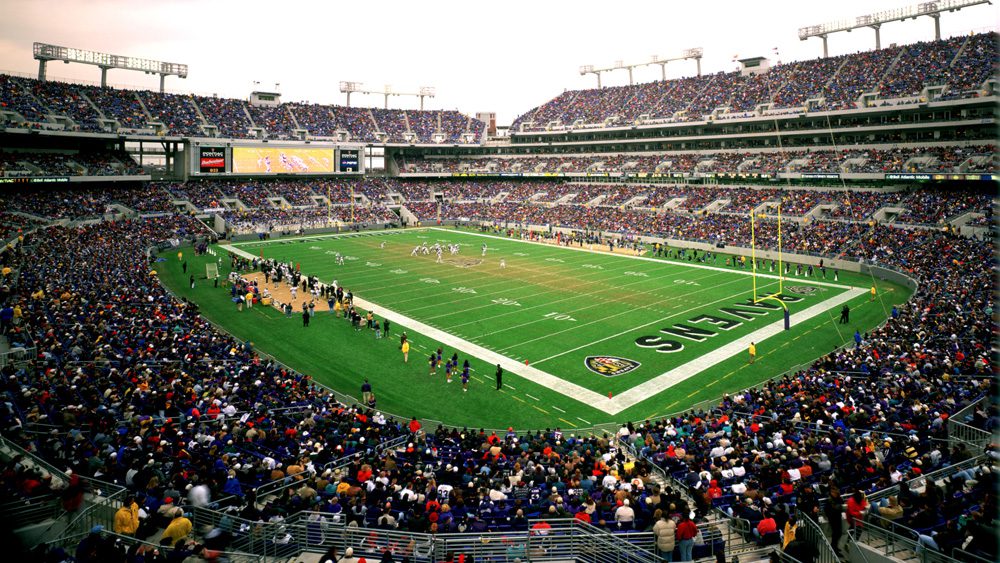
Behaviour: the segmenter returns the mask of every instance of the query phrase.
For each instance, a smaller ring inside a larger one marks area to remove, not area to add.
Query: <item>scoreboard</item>
[[[353,149],[339,149],[338,154],[338,172],[345,173],[361,173],[360,162],[360,149]]]
[[[226,151],[225,147],[209,147],[203,146],[199,148],[199,172],[205,174],[217,174],[226,172]]]
[[[326,176],[349,175],[360,175],[364,173],[365,165],[364,147],[360,145],[341,145],[334,143],[319,143],[315,141],[303,143],[287,142],[241,142],[221,143],[217,140],[203,144],[196,141],[191,143],[186,151],[186,166],[189,176],[268,176],[291,175]]]

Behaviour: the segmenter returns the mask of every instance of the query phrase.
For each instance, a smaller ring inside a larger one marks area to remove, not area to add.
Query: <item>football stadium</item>
[[[11,561],[164,563],[168,562],[655,563],[670,561],[826,563],[990,563],[999,558],[1000,453],[997,361],[998,41],[995,7],[985,0],[860,3],[756,14],[750,6],[625,5],[607,20],[605,44],[597,5],[539,7],[531,36],[459,38],[491,15],[394,5],[401,36],[321,33],[298,44],[260,20],[201,36],[223,3],[204,5],[205,22],[187,4],[133,7],[145,22],[118,34],[117,0],[104,5],[66,2],[64,15],[45,12],[47,3],[11,3],[0,53],[0,348],[3,484],[0,512]],[[655,39],[664,54],[647,57],[645,35],[614,30],[627,17],[690,27]],[[742,33],[697,34],[709,17],[748,21]],[[478,84],[496,61],[515,62],[524,75]],[[333,42],[336,56],[296,60],[320,39]],[[371,86],[410,73],[438,86]],[[573,69],[575,50],[608,59]],[[80,33],[94,16],[108,24],[107,34]],[[491,26],[533,19],[504,13]],[[254,56],[264,37],[275,59]],[[180,64],[169,44],[194,57]]]

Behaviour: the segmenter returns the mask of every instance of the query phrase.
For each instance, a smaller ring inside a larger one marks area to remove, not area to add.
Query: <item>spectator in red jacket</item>
[[[676,538],[678,543],[679,553],[679,561],[693,561],[693,551],[694,539],[698,533],[697,525],[690,519],[688,512],[683,512],[680,521],[676,527]]]
[[[754,530],[754,535],[759,538],[771,533],[775,533],[778,531],[777,524],[772,514],[768,510],[765,514]]]
[[[868,507],[868,503],[863,492],[859,491],[855,491],[846,504],[847,523],[850,528],[860,527],[862,523],[864,513]]]

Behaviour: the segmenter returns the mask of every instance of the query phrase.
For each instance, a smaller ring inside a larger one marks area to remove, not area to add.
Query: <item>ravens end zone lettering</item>
[[[741,325],[745,322],[755,320],[757,316],[765,316],[771,311],[781,309],[780,305],[759,301],[755,303],[751,298],[744,303],[738,303],[731,307],[720,308],[720,312],[737,318],[703,314],[688,320],[688,324],[676,323],[672,326],[660,329],[661,333],[680,339],[701,342],[718,334],[716,330],[691,325],[699,324],[710,325],[716,329],[728,331]],[[674,353],[684,350],[684,344],[678,340],[669,340],[656,334],[637,338],[634,343],[641,348],[650,348],[661,353]],[[802,302],[803,297],[787,295],[769,294],[768,298],[775,298],[787,303]],[[815,295],[797,286],[798,292],[804,295]]]

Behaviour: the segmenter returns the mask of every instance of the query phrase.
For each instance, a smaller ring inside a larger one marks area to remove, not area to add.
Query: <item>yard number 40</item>
[[[543,316],[543,318],[546,318],[559,321],[571,321],[575,322],[577,320],[569,315],[557,312],[551,312]]]

